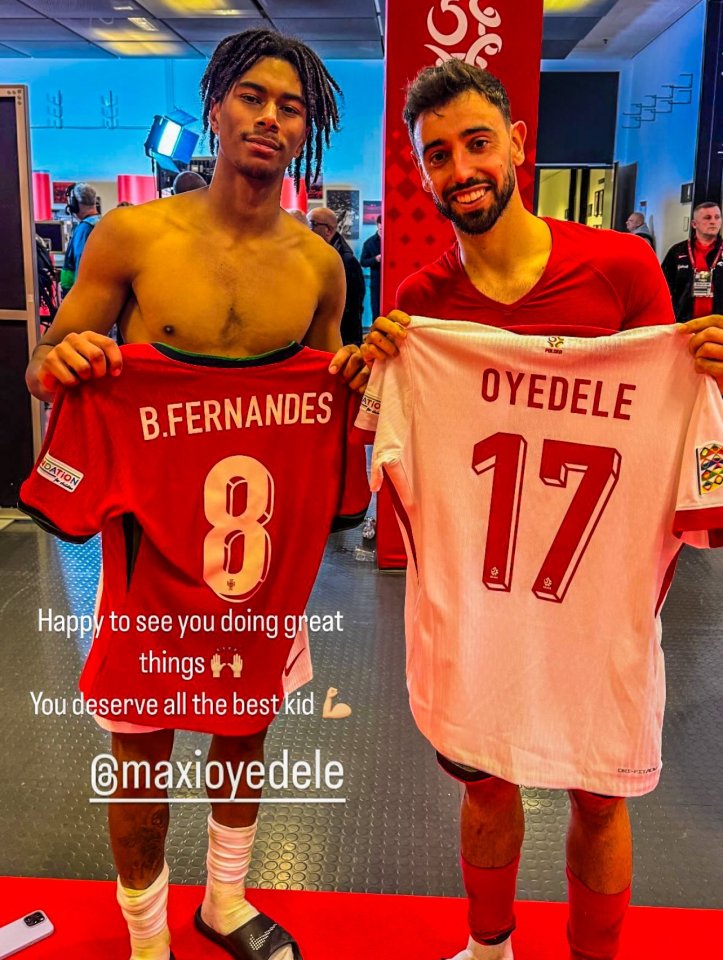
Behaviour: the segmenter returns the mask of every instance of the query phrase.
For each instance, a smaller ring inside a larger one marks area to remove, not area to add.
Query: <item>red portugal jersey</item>
[[[502,304],[487,297],[474,286],[464,269],[458,246],[454,245],[438,259],[407,278],[397,290],[396,306],[411,315],[475,322],[500,327],[524,334],[583,336],[598,336],[636,327],[674,323],[674,317],[669,290],[656,256],[651,247],[633,235],[594,229],[575,223],[544,218],[553,236],[550,257],[542,276],[528,293],[512,304]]]
[[[120,378],[103,378],[58,395],[39,461],[21,489],[21,508],[48,530],[72,542],[82,542],[102,531],[103,583],[98,612],[99,630],[79,682],[85,697],[101,701],[97,715],[144,725],[243,735],[266,728],[280,705],[284,668],[319,567],[329,531],[361,522],[369,500],[363,445],[352,439],[356,397],[341,379],[328,373],[330,355],[294,344],[263,356],[239,360],[185,354],[162,345],[138,344],[123,347],[124,365]]]
[[[578,788],[607,795],[636,796],[652,790],[660,775],[665,680],[659,614],[681,545],[723,546],[723,402],[713,378],[697,375],[680,326],[648,327],[599,338],[520,336],[477,324],[414,318],[398,358],[374,365],[357,423],[376,432],[372,466],[372,488],[379,488],[384,472],[391,482],[408,552],[406,623],[408,684],[412,710],[420,730],[444,756],[515,783],[548,788]]]

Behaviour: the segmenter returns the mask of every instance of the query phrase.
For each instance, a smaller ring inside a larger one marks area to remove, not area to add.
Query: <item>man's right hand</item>
[[[51,399],[59,384],[69,389],[85,381],[109,375],[116,376],[120,374],[122,367],[122,354],[116,342],[108,337],[93,331],[88,331],[83,333],[69,333],[63,340],[41,356],[36,356],[29,366],[26,379],[30,392],[42,399]]]
[[[396,309],[389,312],[389,317],[381,316],[376,318],[369,332],[365,338],[362,352],[366,363],[371,366],[375,360],[385,360],[398,355],[399,347],[408,334],[406,328],[411,323],[411,317],[402,311]]]

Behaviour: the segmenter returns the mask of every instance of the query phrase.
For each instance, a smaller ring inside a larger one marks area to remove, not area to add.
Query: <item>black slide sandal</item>
[[[227,935],[220,934],[207,925],[202,918],[200,905],[194,917],[195,926],[200,933],[222,948],[237,960],[269,960],[277,951],[286,946],[291,946],[294,960],[303,960],[299,947],[291,934],[266,915],[261,913]]]

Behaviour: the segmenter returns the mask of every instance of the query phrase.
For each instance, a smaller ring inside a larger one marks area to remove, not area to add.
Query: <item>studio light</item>
[[[200,135],[188,127],[197,122],[195,118],[179,109],[168,115],[156,115],[144,145],[145,153],[162,168],[171,171],[180,171],[188,166]]]

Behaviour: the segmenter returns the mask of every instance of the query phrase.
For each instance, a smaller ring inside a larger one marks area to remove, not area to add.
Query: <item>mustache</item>
[[[460,184],[455,184],[446,189],[443,194],[443,201],[448,202],[454,194],[462,191],[471,189],[475,187],[484,187],[489,188],[493,191],[497,191],[495,184],[488,180],[479,180],[471,179]]]
[[[241,140],[245,141],[252,140],[261,140],[266,141],[269,145],[273,145],[276,149],[281,149],[282,144],[279,138],[255,132],[246,132],[241,134]]]

